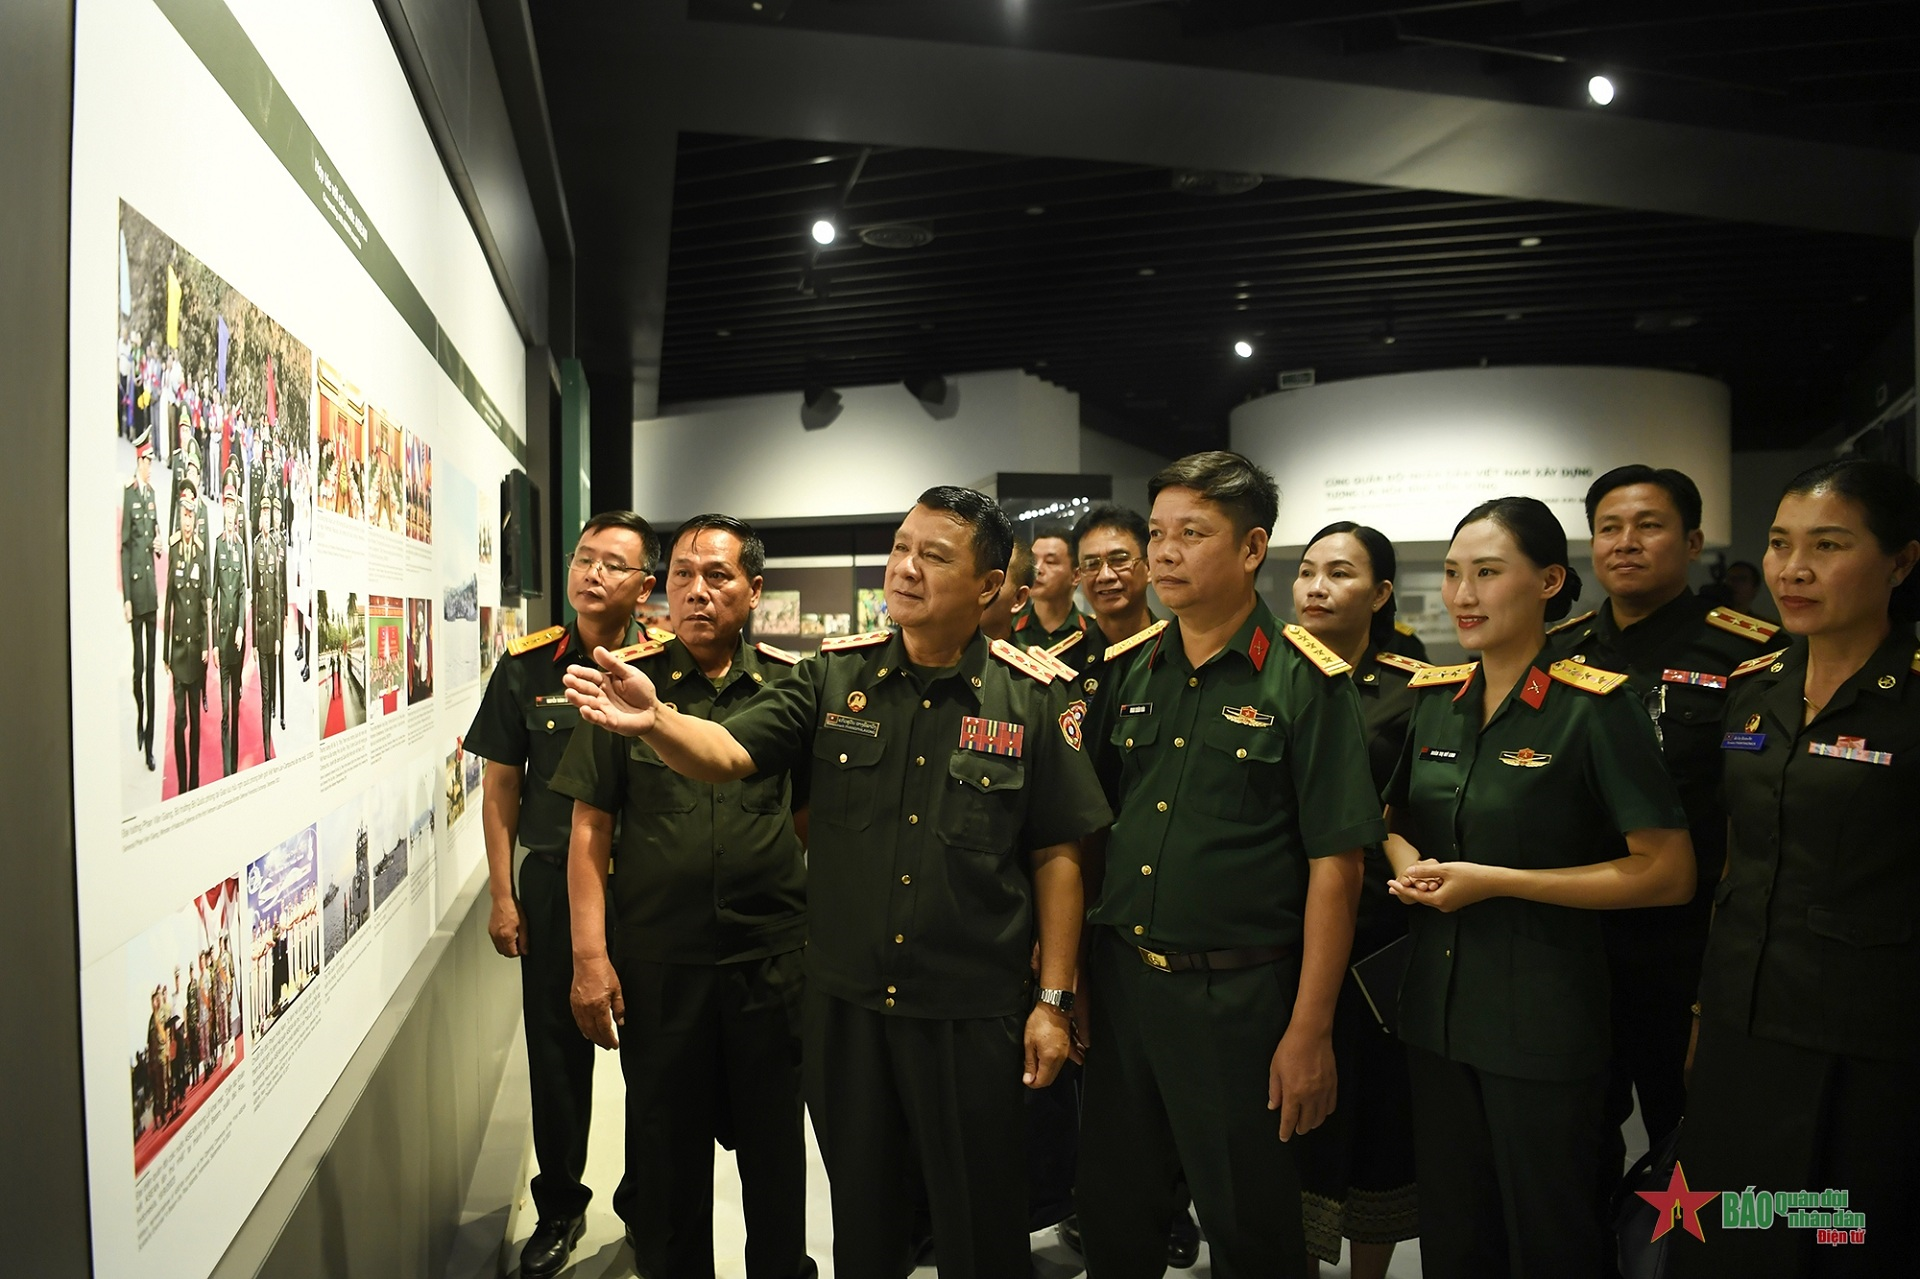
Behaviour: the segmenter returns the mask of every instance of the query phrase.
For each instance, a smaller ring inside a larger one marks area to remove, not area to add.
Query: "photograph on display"
[[[488,675],[500,653],[504,651],[503,628],[496,607],[483,605],[479,609],[479,622],[481,637],[481,671],[483,676]]]
[[[310,684],[299,675],[304,636],[299,591],[307,577],[305,525],[312,500],[311,395],[314,367],[311,351],[203,263],[124,202],[119,205],[119,340],[116,468],[117,572],[128,646],[119,669],[132,672],[121,705],[121,812],[133,813],[313,743]]]
[[[458,689],[480,678],[477,547],[477,491],[470,479],[449,467],[438,476],[436,560],[442,596],[435,677],[444,689]]]
[[[753,627],[756,634],[773,635],[797,635],[801,633],[800,591],[796,590],[767,590],[762,593],[760,604],[753,616]]]
[[[446,825],[451,828],[464,814],[467,790],[464,779],[464,764],[466,756],[463,747],[463,738],[456,738],[454,748],[446,758],[443,769],[442,786],[442,795],[446,802]]]
[[[316,703],[321,737],[328,738],[367,722],[367,630],[360,593],[322,587],[317,592],[318,699]]]
[[[236,876],[222,881],[180,910],[166,916],[128,943],[126,955],[134,1173],[138,1176],[226,1080],[245,1055],[245,1037],[238,983],[240,879]]]
[[[377,911],[404,882],[409,872],[409,777],[403,770],[391,770],[369,795],[367,801],[367,823],[370,855],[375,859],[372,866],[372,906]]]
[[[635,619],[643,627],[656,627],[669,630],[670,607],[664,591],[658,588],[635,608]]]
[[[437,770],[430,760],[420,760],[409,769],[406,794],[408,817],[408,865],[417,870],[424,870],[432,859],[434,850],[434,794]]]
[[[480,789],[483,775],[484,758],[474,753],[464,753],[463,761],[464,788],[469,801],[477,802],[476,797]]]
[[[885,628],[889,625],[884,588],[859,588],[857,592],[857,633],[865,634]]]
[[[245,874],[250,942],[246,1007],[255,1041],[273,1026],[317,977],[321,967],[321,946],[315,827],[309,826],[280,844],[248,866]]]
[[[323,818],[319,824],[321,872],[325,882],[322,903],[325,959],[330,964],[366,923],[372,909],[368,812],[366,796],[357,796]]]
[[[364,519],[367,442],[366,404],[359,391],[323,360],[318,364],[318,431],[316,477],[316,505],[319,510],[354,519]]]
[[[413,540],[425,543],[432,542],[432,469],[430,448],[422,438],[408,431],[404,440],[404,466],[406,535]]]
[[[376,529],[398,534],[403,531],[403,445],[401,428],[377,407],[368,406],[367,415],[368,458],[364,486],[368,522]]]
[[[396,712],[404,705],[405,664],[404,621],[405,601],[399,597],[375,595],[369,597],[367,606],[369,679],[367,712],[370,719],[378,719]]]
[[[429,698],[433,695],[434,669],[434,603],[431,599],[413,597],[406,600],[406,683],[408,704],[414,704]]]

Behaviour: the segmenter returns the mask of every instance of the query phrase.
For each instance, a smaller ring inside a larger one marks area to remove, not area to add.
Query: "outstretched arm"
[[[572,665],[564,676],[569,701],[580,709],[583,720],[621,735],[646,740],[673,770],[700,782],[719,783],[747,777],[757,771],[754,760],[721,724],[682,715],[661,701],[649,677],[598,646],[592,655],[599,668]]]

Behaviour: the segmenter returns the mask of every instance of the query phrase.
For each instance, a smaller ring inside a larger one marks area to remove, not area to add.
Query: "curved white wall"
[[[1232,447],[1273,471],[1283,493],[1273,543],[1295,548],[1327,523],[1346,518],[1378,527],[1398,544],[1443,546],[1460,516],[1483,499],[1515,493],[1537,496],[1554,508],[1571,539],[1588,538],[1582,498],[1592,480],[1610,468],[1635,461],[1683,470],[1697,482],[1703,497],[1703,527],[1708,545],[1726,545],[1730,529],[1730,400],[1727,386],[1707,377],[1659,370],[1589,367],[1521,367],[1438,371],[1351,380],[1280,393],[1241,405],[1230,414]]]

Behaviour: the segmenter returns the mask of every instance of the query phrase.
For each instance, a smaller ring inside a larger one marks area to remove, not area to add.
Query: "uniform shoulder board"
[[[1166,629],[1168,623],[1165,619],[1161,619],[1133,635],[1107,647],[1103,655],[1104,660],[1110,661],[1157,636]]]
[[[1415,628],[1410,624],[1404,621],[1396,619],[1393,625],[1396,632],[1402,635],[1410,637],[1414,636],[1416,632]]]
[[[803,660],[803,656],[762,642],[757,642],[754,646],[756,651],[774,661],[791,666],[796,665]]]
[[[1351,664],[1321,642],[1303,627],[1297,624],[1287,624],[1282,631],[1283,635],[1312,663],[1326,675],[1331,676],[1346,674],[1353,669]]]
[[[646,658],[664,651],[665,644],[655,639],[647,639],[611,652],[611,656],[623,662],[631,662]]]
[[[1548,628],[1544,633],[1551,635],[1570,629],[1588,621],[1595,617],[1597,610],[1591,610],[1580,615],[1568,618]]]
[[[1723,606],[1718,606],[1709,611],[1705,619],[1708,624],[1727,632],[1747,638],[1757,643],[1765,643],[1771,640],[1780,629],[1777,625]]]
[[[1920,672],[1920,650],[1916,650],[1909,667],[1916,672]]]
[[[1045,686],[1053,680],[1053,669],[1039,660],[1029,650],[1023,650],[1004,640],[994,639],[989,647],[992,655],[1035,679]]]
[[[1057,657],[1080,643],[1085,637],[1085,631],[1076,631],[1057,643],[1044,649],[1050,656]]]
[[[519,637],[509,642],[508,650],[511,655],[518,656],[544,646],[561,638],[566,634],[566,627],[562,625],[555,625],[544,630]]]
[[[646,637],[663,644],[677,637],[675,633],[668,629],[652,625],[646,625],[645,630]]]
[[[856,635],[838,636],[823,639],[820,646],[820,652],[834,652],[864,648],[885,642],[891,637],[892,631],[884,629]]]
[[[1449,666],[1427,666],[1415,673],[1409,681],[1409,687],[1414,688],[1461,684],[1471,679],[1477,667],[1477,661]]]
[[[1396,652],[1381,650],[1374,653],[1374,659],[1377,663],[1395,668],[1415,675],[1428,668],[1428,664]]]
[[[1046,667],[1054,678],[1070,681],[1077,678],[1078,673],[1054,655],[1054,650],[1037,646],[1023,650],[1027,655]]]
[[[1729,673],[1729,678],[1737,678],[1769,667],[1785,655],[1787,649],[1781,649],[1749,660],[1740,664]],[[1920,654],[1916,654],[1916,669],[1920,669]]]
[[[1549,674],[1558,681],[1597,695],[1608,694],[1627,682],[1629,678],[1626,674],[1608,671],[1588,665],[1564,659],[1551,664]]]

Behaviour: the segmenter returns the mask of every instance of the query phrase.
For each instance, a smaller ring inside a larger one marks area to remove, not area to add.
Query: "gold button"
[[[917,756],[915,762],[917,766],[924,766],[926,761],[924,756]]]
[[[1880,677],[1877,683],[1879,688],[1883,690],[1892,689],[1896,683],[1896,676],[1889,674]]]
[[[1151,876],[1153,872],[1151,865],[1143,865],[1141,869],[1142,876]]]
[[[911,875],[903,875],[900,882],[904,885],[911,885]]]
[[[971,678],[971,684],[977,688],[982,687],[982,680],[976,676]]]
[[[989,787],[991,784],[991,778],[987,776],[983,776],[981,780],[982,787]]]
[[[1362,682],[1366,682],[1371,683],[1376,681],[1376,675],[1370,672],[1362,677]]]
[[[930,700],[923,699],[922,704],[923,709],[930,709],[931,705]]]
[[[1176,737],[1173,744],[1174,744],[1176,748],[1180,748],[1184,747],[1184,738],[1180,737]]]
[[[890,997],[885,1000],[885,1006],[890,1008],[895,1006],[896,1000]]]
[[[1136,935],[1144,935],[1145,930],[1143,926],[1134,926],[1132,931]]]
[[[1134,746],[1134,739],[1129,738],[1125,740],[1125,745],[1130,748]]]
[[[894,940],[896,944],[903,944],[905,939],[903,934],[896,934]]]
[[[889,994],[897,994],[897,987],[892,985],[886,986],[886,992]]]
[[[546,728],[549,730],[553,730],[556,726],[555,721],[550,719],[546,723]]]
[[[1572,656],[1571,660],[1576,663],[1584,664],[1586,661],[1584,654],[1579,654],[1577,653]]]
[[[1164,801],[1157,802],[1157,810],[1161,812],[1166,812],[1168,809],[1168,804]]]
[[[1779,673],[1783,671],[1784,667],[1784,662],[1774,662],[1769,668],[1769,673]]]
[[[917,814],[910,814],[908,818],[909,824],[918,824],[918,818]]]
[[[846,753],[841,753],[838,758],[838,761],[843,764],[848,763],[848,757]]]
[[[1451,956],[1451,952],[1450,947],[1444,951],[1444,956],[1450,958]]]
[[[1236,758],[1244,759],[1247,755],[1245,748],[1240,748],[1236,750]]]
[[[674,671],[671,676],[672,680],[676,681],[682,678],[684,672],[678,671]]]
[[[1199,681],[1197,676],[1193,676],[1187,681],[1188,687],[1197,687]]]
[[[756,682],[764,682],[762,675],[755,671],[751,676]]]

